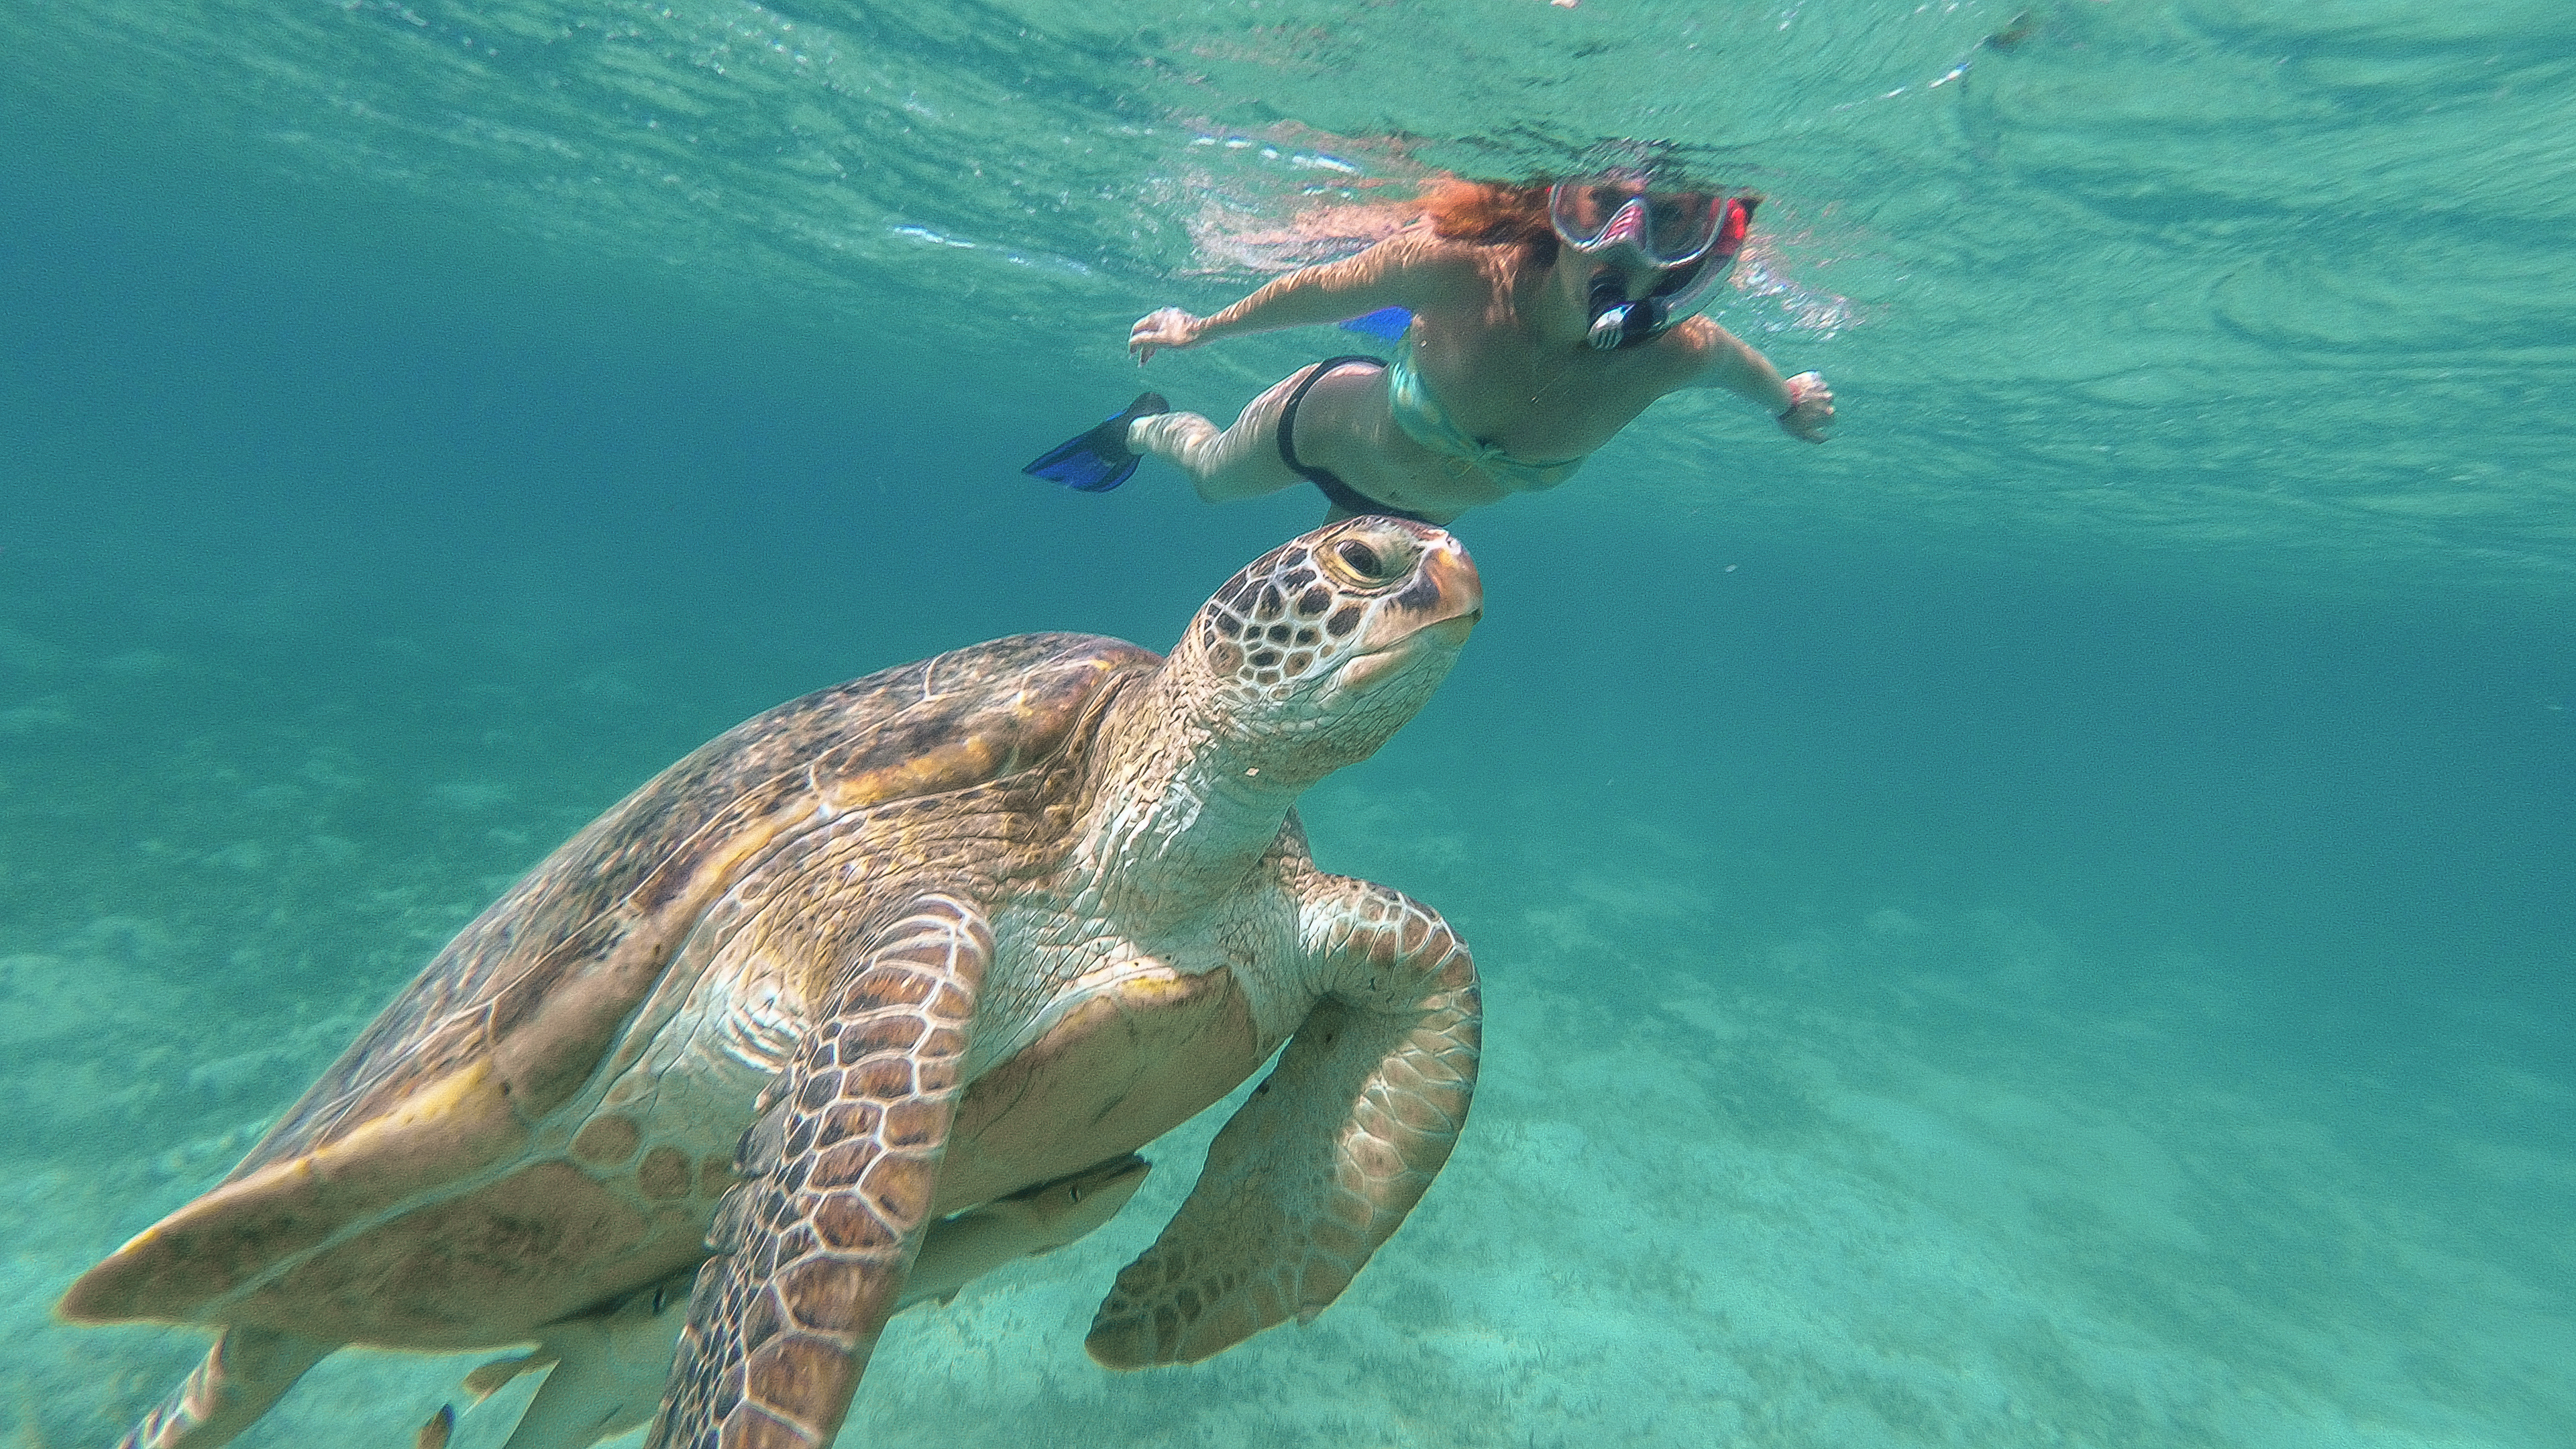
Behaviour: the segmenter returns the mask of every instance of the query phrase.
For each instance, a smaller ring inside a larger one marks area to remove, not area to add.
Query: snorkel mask
[[[1550,190],[1550,219],[1558,239],[1575,253],[1614,265],[1592,282],[1587,344],[1602,351],[1656,336],[1703,305],[1707,293],[1727,275],[1743,246],[1758,196],[1726,196],[1706,190],[1652,190],[1642,175],[1611,173],[1556,183]],[[1648,296],[1631,301],[1617,267],[1621,264],[1651,268],[1664,273]]]

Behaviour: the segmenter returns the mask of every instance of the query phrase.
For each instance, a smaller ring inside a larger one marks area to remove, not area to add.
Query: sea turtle
[[[1110,638],[1018,635],[872,675],[771,709],[689,755],[573,837],[455,937],[220,1185],[135,1238],[70,1286],[59,1308],[73,1322],[156,1320],[218,1327],[208,1358],[126,1441],[153,1449],[208,1449],[242,1430],[321,1357],[343,1345],[443,1351],[530,1343],[700,1264],[649,1445],[697,1449],[829,1443],[930,1223],[1121,1158],[1229,1093],[1284,1044],[1276,1066],[1219,1133],[1190,1195],[1154,1245],[1118,1275],[1086,1338],[1093,1359],[1116,1368],[1195,1361],[1332,1302],[1423,1194],[1464,1125],[1480,1046],[1480,1002],[1470,954],[1436,913],[1389,888],[1316,870],[1292,806],[1304,788],[1373,752],[1425,703],[1481,612],[1481,587],[1464,549],[1437,527],[1366,515],[1310,532],[1247,566],[1197,612],[1168,658]]]

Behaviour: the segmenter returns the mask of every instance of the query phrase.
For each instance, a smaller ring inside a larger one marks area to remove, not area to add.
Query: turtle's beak
[[[1429,607],[1421,612],[1418,630],[1452,647],[1463,643],[1483,613],[1480,575],[1463,548],[1452,538],[1445,538],[1427,553],[1420,564],[1421,581],[1407,591],[1407,599],[1426,586],[1435,596]]]

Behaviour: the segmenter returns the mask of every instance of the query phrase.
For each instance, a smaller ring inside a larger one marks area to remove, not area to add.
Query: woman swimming
[[[1833,418],[1832,394],[1816,372],[1785,378],[1756,350],[1696,312],[1740,253],[1757,199],[1676,183],[1634,166],[1548,184],[1441,181],[1424,195],[1424,220],[1344,260],[1284,274],[1210,318],[1167,307],[1136,322],[1128,345],[1141,364],[1156,352],[1241,333],[1337,322],[1397,307],[1412,313],[1392,360],[1338,356],[1299,370],[1254,400],[1228,429],[1146,393],[1122,413],[1044,456],[1025,471],[1093,492],[1118,485],[1145,454],[1179,465],[1209,502],[1258,496],[1310,480],[1332,501],[1332,517],[1375,512],[1441,523],[1509,494],[1554,487],[1656,399],[1685,387],[1718,387],[1764,406],[1792,436],[1821,443]]]

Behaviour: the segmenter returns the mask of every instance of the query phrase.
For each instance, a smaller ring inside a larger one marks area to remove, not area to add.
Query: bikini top
[[[1583,461],[1583,456],[1555,461],[1525,460],[1471,435],[1458,423],[1425,382],[1415,361],[1412,335],[1408,332],[1400,341],[1388,370],[1388,395],[1392,418],[1406,435],[1429,450],[1482,469],[1509,486],[1525,490],[1550,487],[1570,477]]]

